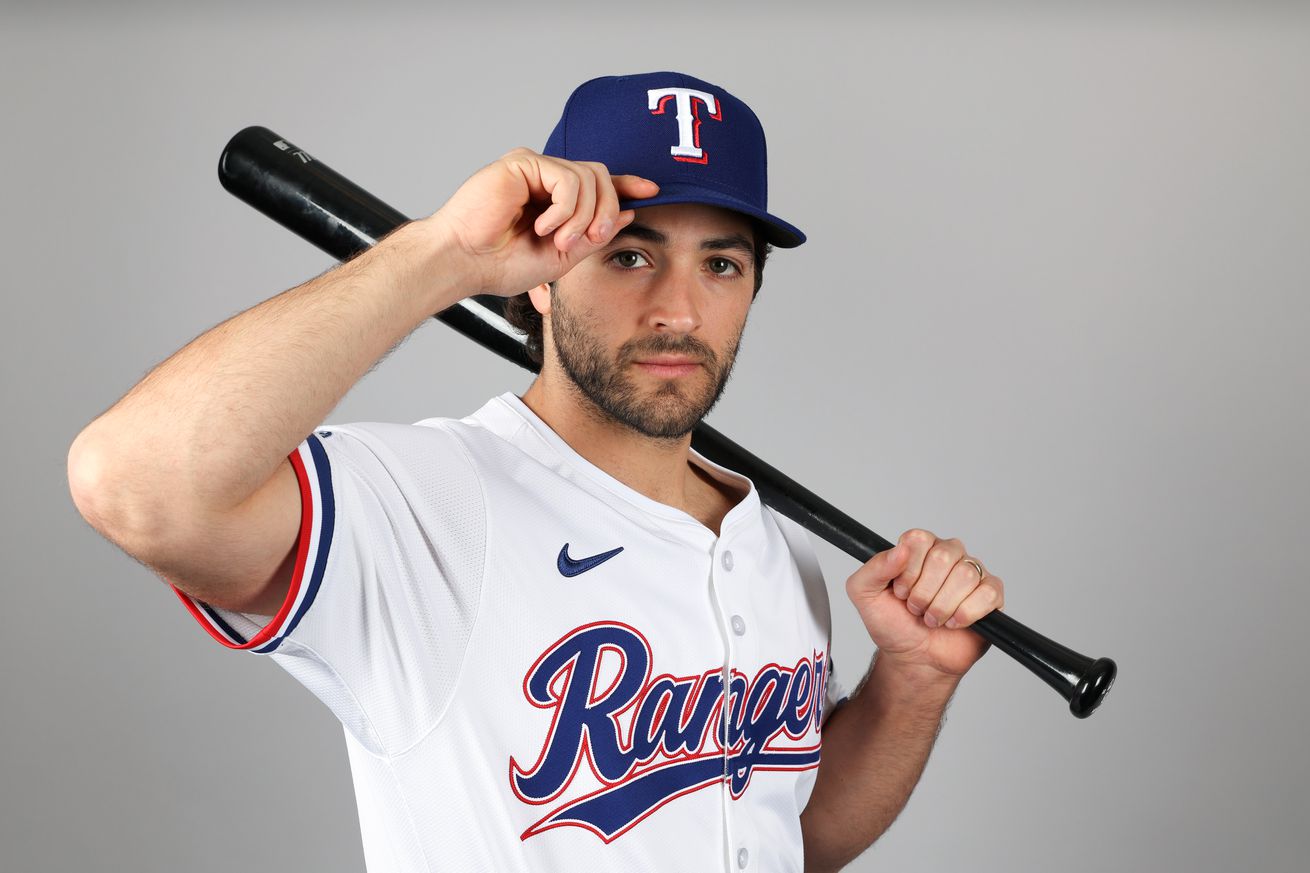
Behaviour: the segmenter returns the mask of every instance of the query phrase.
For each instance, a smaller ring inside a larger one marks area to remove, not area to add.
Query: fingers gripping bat
[[[218,167],[221,184],[234,195],[339,260],[350,259],[411,219],[269,130],[254,125],[237,133],[223,150]],[[692,446],[710,460],[753,480],[763,502],[861,562],[894,545],[702,422],[693,430]],[[1114,660],[1084,656],[1036,632],[999,610],[973,623],[969,628],[1023,665],[1062,695],[1076,717],[1085,718],[1095,710],[1110,688],[1117,671]],[[522,339],[503,317],[504,298],[477,294],[433,316],[496,353],[536,373],[539,367],[529,358]]]

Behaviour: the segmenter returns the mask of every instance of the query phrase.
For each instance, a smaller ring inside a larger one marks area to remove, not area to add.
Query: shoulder
[[[353,483],[354,487],[377,493],[404,493],[409,501],[423,500],[443,491],[469,491],[475,489],[479,470],[468,449],[458,420],[434,419],[424,424],[366,421],[322,425],[300,446],[299,455],[310,478],[337,486]]]
[[[353,461],[372,453],[381,460],[418,456],[425,457],[435,451],[457,451],[480,431],[460,419],[432,418],[411,424],[395,422],[361,421],[337,424],[325,424],[313,434],[326,449],[349,455]]]
[[[761,504],[764,513],[767,519],[771,519],[784,540],[803,578],[823,580],[813,540],[808,530],[773,507]]]

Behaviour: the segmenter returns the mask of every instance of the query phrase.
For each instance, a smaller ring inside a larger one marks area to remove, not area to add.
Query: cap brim
[[[805,234],[792,225],[750,204],[731,196],[699,186],[683,185],[675,183],[661,184],[659,193],[655,197],[620,201],[620,209],[637,209],[665,204],[696,203],[720,207],[741,213],[758,220],[765,231],[767,241],[777,248],[793,248],[807,241]]]

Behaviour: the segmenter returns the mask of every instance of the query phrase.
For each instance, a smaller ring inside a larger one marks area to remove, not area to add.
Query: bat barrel
[[[229,192],[339,260],[348,260],[411,219],[266,128],[255,126],[243,129],[231,139],[219,159],[219,180]],[[763,502],[862,562],[894,545],[702,422],[692,433],[692,447],[712,461],[751,477]],[[1097,708],[1113,682],[1117,665],[1107,657],[1093,660],[1038,634],[1003,612],[994,611],[970,626],[972,630],[1011,656],[1061,694],[1076,717],[1084,718]],[[492,351],[535,372],[539,368],[528,356],[523,341],[503,319],[503,298],[482,295],[468,299],[434,316]]]
[[[349,260],[412,219],[262,125],[249,126],[232,137],[220,155],[218,174],[221,185],[234,196],[341,261]],[[502,327],[503,299],[481,294],[433,316],[487,348],[535,372],[538,366],[529,358],[521,341]]]
[[[224,189],[298,235],[311,240],[322,249],[340,260],[347,260],[373,245],[388,233],[409,220],[404,214],[388,205],[265,127],[251,125],[233,136],[220,156],[218,175]],[[295,168],[296,172],[271,173],[268,168],[279,165]]]

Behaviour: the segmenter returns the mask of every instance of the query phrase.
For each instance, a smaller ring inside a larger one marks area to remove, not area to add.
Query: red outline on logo
[[[700,127],[702,123],[699,113],[699,105],[709,105],[700,97],[688,94],[693,118],[693,146],[701,151],[701,158],[695,158],[687,156],[670,155],[676,161],[705,165],[708,161],[708,152],[701,148],[699,136]],[[668,93],[661,98],[656,108],[651,110],[651,114],[665,114],[665,103],[676,96]],[[721,121],[723,100],[716,95],[713,95],[718,108],[717,112],[709,115],[709,119]]]
[[[760,695],[751,714],[745,712],[751,693],[769,669],[775,672],[768,681],[779,686],[784,675],[789,677],[782,701],[784,709],[799,705],[794,716],[805,721],[807,730],[793,735],[784,716],[776,731],[758,741],[760,752],[808,753],[821,750],[821,734],[813,746],[774,748],[773,743],[782,735],[796,741],[813,731],[822,734],[818,722],[820,697],[826,690],[826,651],[812,649],[812,659],[800,658],[791,669],[774,662],[760,666],[753,679],[734,667],[711,708],[694,751],[670,755],[665,743],[671,734],[663,728],[675,690],[662,691],[647,728],[658,726],[663,736],[647,758],[633,759],[622,776],[611,782],[600,775],[590,749],[580,732],[572,769],[557,791],[542,800],[527,798],[517,788],[514,775],[529,777],[538,771],[553,743],[563,698],[577,663],[577,656],[564,663],[546,685],[552,697],[548,702],[537,702],[530,695],[527,683],[542,661],[576,634],[600,626],[624,629],[640,639],[647,653],[647,671],[640,689],[629,704],[609,716],[619,750],[630,752],[634,749],[638,716],[655,684],[668,680],[676,685],[694,679],[674,726],[685,729],[702,699],[708,678],[723,675],[722,668],[713,668],[695,676],[650,675],[654,657],[650,642],[639,630],[623,622],[601,620],[574,628],[548,647],[525,673],[521,688],[528,702],[538,708],[555,710],[535,763],[525,771],[511,755],[509,766],[510,790],[524,803],[537,806],[557,800],[572,784],[585,757],[599,788],[568,801],[532,824],[520,836],[521,841],[556,827],[573,826],[588,830],[608,845],[672,800],[726,780],[733,800],[743,797],[757,771],[802,771],[819,767],[819,762],[793,766],[753,765],[740,793],[731,789],[731,774],[726,771],[669,796],[609,837],[584,820],[567,819],[544,824],[562,809],[585,801],[664,767],[711,758],[729,758],[745,748],[745,720],[757,721],[772,693]],[[621,648],[605,643],[597,653],[596,669],[589,692],[589,704],[609,694],[629,668]],[[618,674],[601,695],[595,694],[604,650],[615,649],[624,660]],[[810,666],[808,686],[798,698],[793,688],[800,665]],[[617,718],[636,706],[625,729]],[[739,730],[730,748],[724,748],[729,734],[735,727]],[[738,676],[743,681],[744,693],[732,687]],[[666,760],[653,766],[642,766],[663,756]],[[707,738],[712,740],[713,751],[705,752]],[[736,725],[735,714],[741,714],[744,723]]]
[[[573,754],[573,768],[557,790],[547,797],[540,799],[527,798],[518,789],[515,778],[516,774],[529,779],[538,772],[554,740],[563,697],[554,690],[560,676],[567,672],[570,679],[577,660],[576,656],[566,662],[546,685],[552,693],[551,701],[540,703],[534,700],[528,688],[528,681],[542,661],[577,633],[601,626],[621,628],[630,631],[643,642],[647,655],[647,673],[641,688],[645,689],[653,656],[649,642],[641,632],[621,622],[609,621],[597,621],[575,628],[562,636],[542,653],[525,673],[521,685],[524,696],[532,706],[543,709],[554,709],[554,714],[537,758],[531,767],[524,771],[512,755],[509,761],[509,779],[511,790],[523,802],[535,805],[547,803],[557,798],[568,789],[576,775],[584,756],[596,780],[602,783],[608,782],[600,774],[590,751],[590,743],[584,744],[580,733]],[[609,716],[621,749],[623,733],[618,717],[642,701],[640,690],[630,703]],[[597,653],[596,669],[589,692],[589,703],[599,699],[595,695],[595,685],[599,677],[601,656],[604,651],[616,647],[606,644]],[[606,693],[613,688],[626,672],[627,663],[624,655],[623,665]]]

